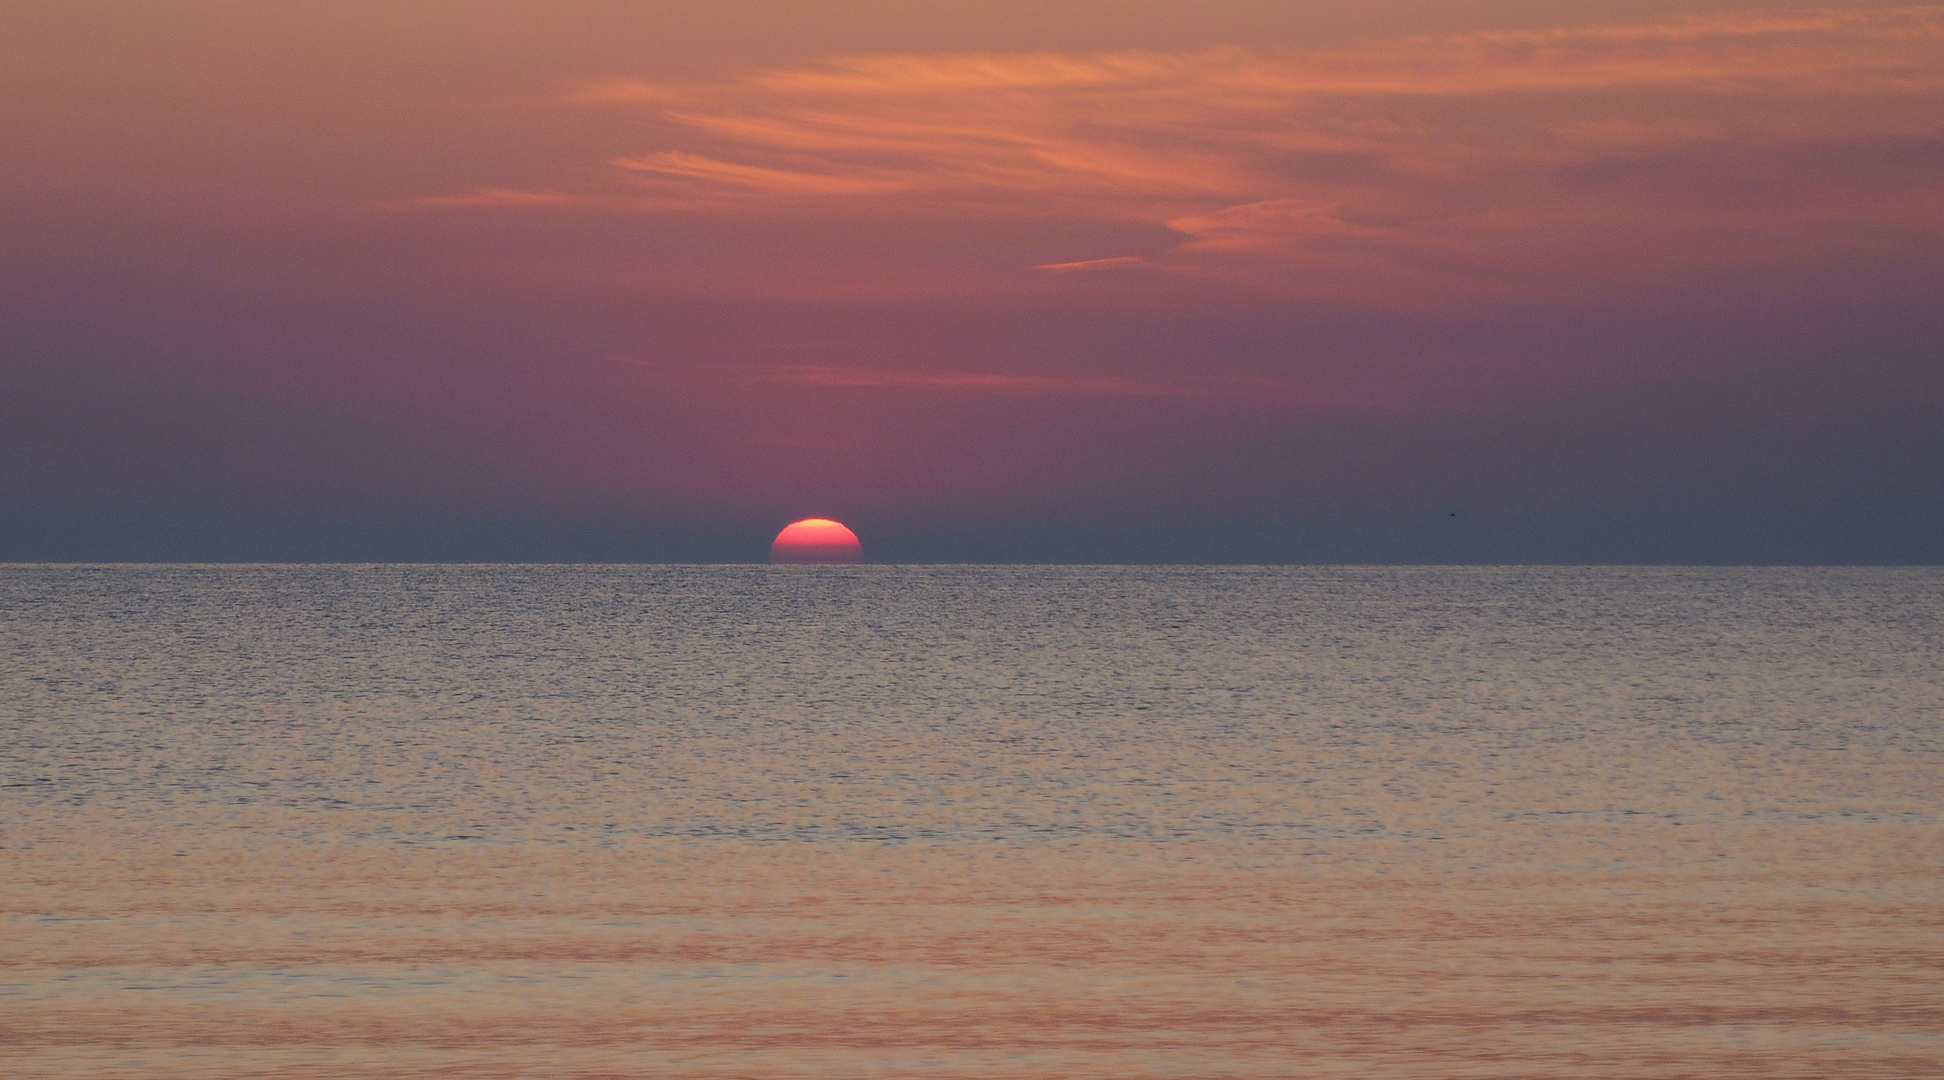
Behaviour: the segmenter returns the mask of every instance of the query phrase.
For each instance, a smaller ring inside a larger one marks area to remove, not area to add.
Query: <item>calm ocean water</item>
[[[1944,1077],[1944,569],[285,566],[125,567],[0,566],[0,1074],[10,1077]]]

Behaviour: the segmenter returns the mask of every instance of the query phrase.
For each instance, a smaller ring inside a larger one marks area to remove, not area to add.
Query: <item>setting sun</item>
[[[784,528],[772,542],[771,562],[777,564],[846,564],[862,562],[861,545],[855,533],[840,522],[823,518],[809,518],[794,522]]]

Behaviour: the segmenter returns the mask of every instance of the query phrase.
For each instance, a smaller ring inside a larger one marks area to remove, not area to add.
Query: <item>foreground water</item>
[[[1944,1059],[1944,570],[734,567],[12,567],[0,569],[0,1067],[7,1077],[1125,1077],[1937,1077]]]

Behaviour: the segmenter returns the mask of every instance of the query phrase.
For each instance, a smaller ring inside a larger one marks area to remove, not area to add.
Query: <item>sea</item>
[[[0,1075],[10,1078],[1216,1078],[1934,1078],[1944,1076],[1944,568],[370,565],[0,565]]]

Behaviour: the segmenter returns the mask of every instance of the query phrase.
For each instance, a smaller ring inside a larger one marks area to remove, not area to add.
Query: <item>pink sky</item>
[[[92,3],[28,3],[0,48],[5,95],[0,415],[12,432],[0,474],[0,557],[757,557],[781,523],[816,513],[855,525],[875,557],[942,558],[1937,560],[1944,514],[1944,7],[1380,2],[1348,14],[1284,3],[987,3],[934,12],[894,3]]]

